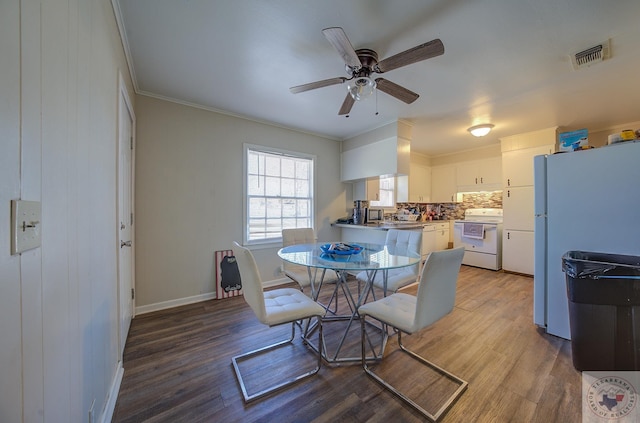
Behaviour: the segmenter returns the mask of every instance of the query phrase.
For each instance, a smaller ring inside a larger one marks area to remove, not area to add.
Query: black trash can
[[[640,370],[640,257],[581,251],[569,251],[562,258],[563,270],[566,274],[566,282],[569,311],[573,366],[578,370],[606,371],[619,370]]]

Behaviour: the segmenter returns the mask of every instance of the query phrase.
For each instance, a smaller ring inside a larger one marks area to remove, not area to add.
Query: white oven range
[[[494,208],[473,208],[465,210],[465,216],[464,220],[456,220],[454,223],[454,247],[464,246],[465,251],[462,264],[494,270],[500,270],[502,266],[502,232],[503,210]]]

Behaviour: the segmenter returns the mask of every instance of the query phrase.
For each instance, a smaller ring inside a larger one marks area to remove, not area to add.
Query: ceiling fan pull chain
[[[375,109],[376,107],[375,115],[378,116],[378,91],[376,88],[375,93]]]

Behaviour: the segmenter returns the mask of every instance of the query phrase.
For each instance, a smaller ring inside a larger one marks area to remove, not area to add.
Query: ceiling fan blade
[[[349,92],[347,94],[338,114],[341,115],[348,115],[350,112],[355,102],[355,101]]]
[[[344,83],[348,79],[345,77],[338,77],[314,82],[296,86],[290,88],[291,93],[295,94],[311,90],[328,86],[340,84]]]
[[[346,34],[341,27],[332,27],[321,30],[327,39],[339,53],[347,65],[353,68],[357,68],[361,67],[361,62]]]
[[[377,89],[378,89],[408,104],[413,103],[419,96],[418,94],[390,81],[383,78],[376,78]]]
[[[383,73],[401,67],[444,54],[444,45],[440,39],[435,39],[427,43],[419,45],[378,62],[375,71],[379,73]]]

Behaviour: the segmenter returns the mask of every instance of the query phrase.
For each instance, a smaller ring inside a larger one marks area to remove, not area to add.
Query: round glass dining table
[[[324,358],[331,363],[349,361],[361,361],[361,356],[339,357],[340,351],[347,337],[353,321],[359,318],[357,309],[366,300],[373,289],[372,281],[378,272],[383,272],[383,280],[386,287],[386,278],[388,270],[420,264],[421,257],[419,253],[396,250],[394,247],[371,243],[322,243],[316,243],[291,245],[278,250],[278,255],[281,259],[290,263],[307,267],[311,284],[312,298],[317,301],[322,281],[322,277],[318,281],[317,274],[323,275],[326,270],[334,270],[339,277],[334,293],[335,296],[341,287],[351,312],[347,315],[327,316],[322,321],[348,320],[348,323],[334,355],[323,351]],[[368,281],[362,290],[358,289],[359,293],[355,296],[347,285],[347,274],[356,273],[366,271]],[[346,250],[331,249],[338,244]]]

